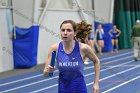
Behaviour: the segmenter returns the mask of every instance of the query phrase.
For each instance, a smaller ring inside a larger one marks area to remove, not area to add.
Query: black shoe
[[[138,61],[138,58],[136,57],[133,58],[135,59],[133,60]]]

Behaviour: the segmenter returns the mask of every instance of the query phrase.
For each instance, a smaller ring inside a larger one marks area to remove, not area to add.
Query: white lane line
[[[131,62],[133,62],[133,60],[129,61],[125,63],[121,62],[123,63],[109,68],[107,68],[100,70],[100,72],[108,70],[113,68],[122,66]],[[87,74],[84,76],[89,76],[93,74],[95,74],[95,72]]]
[[[122,65],[124,66],[120,65],[120,67],[134,67],[135,66],[140,67],[140,65]],[[110,66],[112,65],[108,66],[101,66],[104,67],[109,68],[110,67],[114,67],[114,65]]]
[[[101,79],[99,80],[100,82],[104,80],[118,75],[132,70],[140,67],[135,66],[137,67],[133,67],[129,69],[116,73],[109,76]],[[92,82],[90,83],[88,83],[87,86],[91,85],[92,84],[94,83]]]
[[[132,78],[132,79],[118,85],[107,90],[101,93],[107,93],[111,91],[124,85],[131,82],[140,78],[140,76],[136,76],[138,77]]]
[[[130,54],[134,52],[132,51],[126,53],[115,55],[116,56],[107,57],[99,60],[102,61],[107,60],[111,58],[122,57],[124,55]]]
[[[17,80],[14,81],[1,84],[0,83],[0,87],[3,86],[14,83],[26,80],[34,78],[41,76],[42,76],[42,74],[38,74],[40,75],[37,75],[30,77]]]
[[[117,61],[124,60],[122,59],[132,58],[132,56],[128,56],[126,57],[125,57],[118,59],[107,62],[100,64],[101,67],[106,67],[106,64],[113,63],[115,63]],[[85,70],[86,70],[90,68],[93,68],[95,66],[88,66],[90,67],[85,67],[84,71]]]
[[[59,84],[54,84],[54,85],[47,87],[40,89],[29,93],[36,93],[41,91],[46,90],[50,88],[52,88],[52,86],[54,87],[58,85]],[[128,61],[130,62],[123,63],[119,65],[116,65],[117,68],[118,66],[127,64],[132,62],[134,61]],[[95,72],[87,74],[86,73],[85,77],[95,74]],[[102,72],[116,67],[111,67],[113,68],[104,69],[99,72]],[[93,83],[93,82],[92,81],[92,83]]]
[[[140,93],[140,90],[139,90],[135,93]]]
[[[23,78],[23,79],[15,80],[15,81],[11,81],[11,82],[3,83],[3,84],[0,84],[0,88],[1,86],[5,86],[5,85],[12,84],[12,83],[20,82],[20,81],[24,81],[24,80],[32,79],[37,77],[43,76],[43,74],[35,75],[35,76],[27,77],[27,78]],[[124,53],[124,54],[117,55],[112,57],[108,57],[108,58],[102,58],[102,59],[100,59],[100,61],[106,60],[106,59],[115,58],[115,57],[119,57],[119,56],[126,55],[126,54],[130,54],[132,52]],[[100,65],[103,65],[103,64],[108,64],[108,63],[116,62],[117,61],[122,59],[128,58],[132,56],[125,57],[118,59],[114,61],[107,62]],[[45,80],[51,80],[57,78],[57,76],[51,78],[49,78]],[[88,67],[84,69],[85,70],[92,67]],[[55,73],[58,72],[58,70],[55,71]],[[91,62],[90,63],[91,63]],[[92,64],[93,64],[93,63]],[[93,66],[92,66],[93,67]]]

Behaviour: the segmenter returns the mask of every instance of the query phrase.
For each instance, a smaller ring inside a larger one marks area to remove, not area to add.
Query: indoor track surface
[[[140,93],[140,60],[136,62],[134,61],[133,56],[133,50],[123,50],[125,51],[121,51],[117,54],[110,54],[110,53],[99,56],[101,63],[100,82],[100,92],[98,93]],[[51,78],[45,78],[42,73],[43,70],[37,69],[35,71],[21,75],[7,78],[3,79],[0,80],[0,93],[57,93],[58,81],[58,72],[57,68],[56,70],[53,77]],[[88,93],[91,93],[93,83],[94,79],[94,67],[92,62],[91,62],[87,65],[85,65],[84,74],[85,72],[85,78],[88,90]]]

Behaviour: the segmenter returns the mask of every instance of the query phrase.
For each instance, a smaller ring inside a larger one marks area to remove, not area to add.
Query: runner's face
[[[99,27],[97,28],[102,29],[102,25],[101,24],[97,26]]]
[[[61,34],[61,36],[63,41],[72,41],[73,40],[75,35],[72,25],[69,23],[65,23],[67,24],[63,24],[61,28],[61,32],[60,30]]]
[[[116,26],[113,26],[113,29],[116,29]]]

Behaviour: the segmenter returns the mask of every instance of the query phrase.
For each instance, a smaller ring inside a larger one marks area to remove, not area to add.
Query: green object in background
[[[119,29],[121,30],[121,34],[119,38],[119,48],[121,49],[132,48],[133,44],[131,40],[131,35],[132,29],[136,22],[136,20],[140,19],[140,3],[139,5],[140,1],[138,0],[115,0],[114,5],[114,23],[118,28]]]

